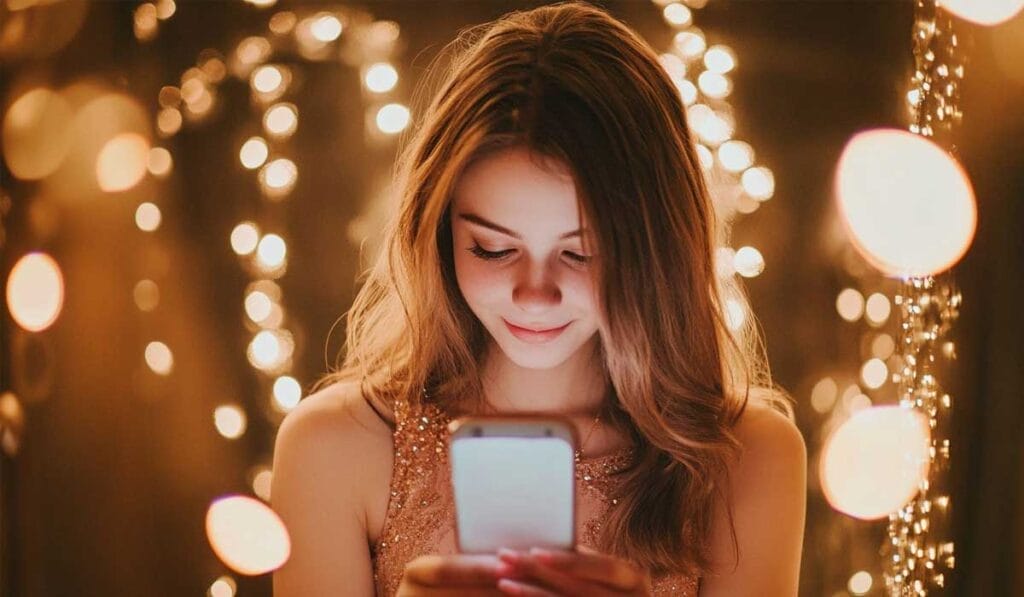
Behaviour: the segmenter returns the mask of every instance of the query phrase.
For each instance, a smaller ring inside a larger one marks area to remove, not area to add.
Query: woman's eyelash
[[[468,250],[478,257],[485,260],[499,260],[505,258],[515,250],[509,249],[501,251],[487,251],[477,244],[475,244]],[[585,264],[589,262],[591,258],[590,256],[585,256],[566,251],[565,253],[574,261],[581,264]]]

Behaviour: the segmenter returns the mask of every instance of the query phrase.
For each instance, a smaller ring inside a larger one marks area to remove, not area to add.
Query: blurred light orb
[[[824,414],[830,411],[833,407],[838,397],[838,386],[832,377],[825,377],[817,382],[812,388],[810,400],[812,408],[819,413]]]
[[[300,384],[294,377],[288,376],[281,376],[276,379],[273,388],[273,395],[275,403],[282,411],[287,412],[295,408],[301,400],[302,394],[302,389]]]
[[[715,265],[717,278],[727,278],[731,276],[736,272],[734,263],[736,251],[730,247],[724,246],[716,247],[715,254]]]
[[[366,72],[364,80],[366,85],[369,90],[375,93],[383,93],[392,90],[396,85],[398,81],[398,74],[395,68],[391,64],[382,62],[371,65]]]
[[[247,255],[255,251],[259,240],[259,232],[257,226],[252,222],[246,221],[235,226],[230,235],[230,243],[234,252],[239,255]]]
[[[966,173],[953,157],[934,143],[918,135],[895,129],[878,129],[857,134],[846,144],[837,166],[835,189],[840,211],[854,246],[873,266],[889,276],[926,276],[944,271],[959,261],[969,247],[975,232],[977,217],[974,193]]]
[[[263,123],[266,130],[270,135],[279,138],[288,136],[294,133],[297,128],[298,122],[298,116],[296,107],[293,104],[287,103],[273,105],[266,111]]]
[[[895,341],[889,334],[881,333],[872,341],[871,348],[871,356],[884,360],[889,358],[893,353],[895,349]]]
[[[36,180],[41,179],[56,171],[65,157],[72,143],[71,124],[72,110],[67,100],[59,94],[47,88],[35,88],[21,95],[11,104],[4,115],[2,127],[2,148],[3,158],[12,174],[21,180]]]
[[[269,155],[269,149],[265,140],[258,136],[253,136],[246,140],[243,144],[239,152],[240,161],[245,168],[250,169],[254,169],[263,165]]]
[[[686,79],[679,79],[674,81],[679,92],[681,98],[685,106],[691,106],[696,102],[698,95],[698,89],[692,82]]]
[[[395,134],[400,132],[406,128],[410,121],[411,117],[409,109],[401,104],[395,103],[391,103],[380,108],[376,115],[376,124],[380,131],[386,134]]]
[[[730,172],[737,173],[745,170],[753,164],[754,156],[753,148],[746,142],[735,140],[730,140],[723,143],[718,149],[718,155],[719,161],[724,169]]]
[[[135,214],[135,222],[139,229],[149,232],[156,230],[159,226],[161,222],[161,212],[158,206],[150,202],[143,202],[137,208]]]
[[[735,68],[736,64],[736,58],[734,52],[726,46],[720,45],[715,45],[708,48],[704,55],[704,63],[708,71],[719,74],[724,74],[729,72]]]
[[[170,374],[173,368],[173,354],[167,345],[162,342],[156,341],[152,341],[146,347],[144,353],[145,361],[152,371],[160,375],[166,375]]]
[[[105,144],[98,154],[96,162],[96,174],[99,185],[102,190],[108,192],[116,192],[128,190],[133,187],[143,178],[147,171],[150,147],[147,139],[137,133],[124,133],[116,136]]]
[[[866,300],[865,315],[868,321],[873,325],[881,325],[890,317],[891,308],[890,302],[887,296],[881,293],[874,293]]]
[[[667,23],[677,27],[684,27],[692,23],[692,12],[685,6],[677,2],[673,2],[663,7],[663,16]]]
[[[237,590],[237,585],[232,577],[224,575],[220,577],[213,582],[208,590],[208,597],[234,597]]]
[[[674,81],[684,79],[687,71],[685,62],[677,55],[670,53],[663,53],[659,55],[659,62]]]
[[[31,332],[39,332],[48,328],[55,322],[63,306],[65,289],[60,267],[52,257],[43,252],[31,252],[20,258],[13,267],[8,275],[6,298],[9,312],[16,323],[25,330]]]
[[[706,41],[703,33],[695,28],[692,27],[687,30],[677,33],[674,37],[673,43],[679,52],[687,59],[694,59],[702,55],[706,49]]]
[[[765,201],[769,199],[773,196],[775,187],[774,177],[771,171],[767,167],[760,166],[746,169],[741,176],[741,184],[746,194],[752,198],[759,201]]]
[[[244,301],[244,306],[247,316],[255,323],[260,323],[270,316],[273,306],[273,302],[264,292],[256,290],[248,294]]]
[[[711,170],[714,165],[714,155],[708,147],[698,142],[697,149],[698,156],[702,169],[707,170]]]
[[[851,576],[848,582],[847,587],[850,593],[855,596],[864,595],[868,593],[872,587],[873,581],[871,574],[863,570],[857,572]]]
[[[244,411],[236,405],[221,405],[216,408],[214,412],[214,419],[215,427],[222,436],[229,439],[236,439],[242,435],[246,429],[247,423],[246,417]]]
[[[721,74],[709,71],[705,71],[698,76],[698,85],[702,93],[711,98],[719,99],[727,97],[732,92],[732,83],[728,78]]]
[[[153,311],[159,305],[159,289],[156,283],[148,279],[143,279],[136,284],[133,290],[133,296],[135,304],[140,311],[147,312]]]
[[[287,247],[283,238],[275,234],[266,234],[260,240],[256,248],[257,257],[262,265],[268,268],[274,268],[279,266],[284,262],[287,252]]]
[[[254,70],[251,76],[251,86],[258,92],[268,94],[277,91],[284,81],[284,77],[282,72],[279,67],[272,65],[265,65]]]
[[[287,195],[295,186],[298,172],[296,164],[287,158],[278,158],[266,164],[260,171],[259,178],[267,196],[272,199],[280,199]]]
[[[705,104],[694,104],[687,109],[687,117],[692,127],[704,142],[716,146],[729,139],[733,132],[732,125],[721,115]]]
[[[335,40],[341,35],[343,27],[339,19],[335,15],[326,14],[318,17],[312,22],[310,30],[315,39],[321,42],[330,42]]]
[[[888,369],[884,362],[878,358],[872,358],[865,362],[861,369],[861,379],[868,388],[877,389],[884,385],[888,377]]]
[[[964,19],[977,24],[989,26],[997,25],[1011,19],[1024,9],[1024,0],[941,0],[940,4],[943,9]]]
[[[239,494],[216,499],[208,509],[205,522],[207,538],[213,550],[219,559],[238,573],[249,575],[258,575],[277,569],[287,561],[290,554],[290,539],[286,528],[278,515],[269,506],[256,499]]]
[[[858,411],[832,433],[826,441],[819,462],[819,476],[826,499],[834,509],[856,518],[866,520],[876,520],[887,516],[901,507],[917,494],[921,481],[928,477],[930,433],[925,416],[913,409],[896,406],[877,406]]]
[[[757,276],[763,272],[765,267],[765,262],[763,256],[756,248],[749,246],[745,246],[737,249],[734,259],[734,266],[737,273],[746,278],[752,278]]]
[[[852,322],[858,320],[863,313],[865,301],[862,294],[854,288],[846,288],[837,295],[836,306],[837,311],[844,320]]]
[[[157,128],[163,136],[169,136],[178,132],[182,126],[183,120],[182,113],[176,108],[171,107],[160,110],[157,116]]]
[[[265,501],[269,501],[271,497],[272,482],[273,474],[271,468],[266,466],[259,466],[252,479],[252,488],[254,493],[259,497]]]
[[[163,177],[170,173],[173,167],[173,159],[170,153],[166,148],[160,147],[154,147],[150,149],[147,166],[149,173],[155,176]]]

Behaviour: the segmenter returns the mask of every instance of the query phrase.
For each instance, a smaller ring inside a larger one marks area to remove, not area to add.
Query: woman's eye
[[[591,258],[590,256],[586,256],[577,254],[572,252],[566,251],[565,254],[571,259],[576,262],[581,264],[585,264],[589,262]]]
[[[515,250],[511,249],[499,251],[487,251],[477,244],[475,244],[468,250],[478,257],[485,260],[500,260],[510,254]]]

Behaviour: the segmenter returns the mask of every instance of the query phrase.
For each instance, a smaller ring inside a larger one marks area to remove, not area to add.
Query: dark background
[[[237,144],[256,130],[244,83],[229,80],[221,88],[224,110],[202,127],[184,130],[169,141],[176,172],[163,186],[161,244],[168,264],[157,317],[137,312],[130,291],[154,258],[132,224],[130,201],[91,201],[53,206],[57,233],[40,235],[30,208],[36,188],[0,170],[12,206],[5,218],[4,272],[26,251],[43,247],[61,263],[69,293],[56,326],[41,334],[27,334],[3,318],[3,387],[24,396],[27,420],[20,452],[2,463],[2,576],[4,595],[198,595],[228,569],[210,551],[203,526],[206,507],[218,494],[247,491],[246,470],[269,461],[277,422],[260,416],[265,390],[246,360],[241,295],[247,280],[226,240],[258,196],[253,176],[237,165]],[[711,42],[728,44],[739,57],[730,101],[737,116],[737,137],[749,142],[777,179],[774,199],[736,223],[733,245],[753,244],[765,255],[766,271],[745,283],[764,331],[774,377],[798,399],[798,417],[815,467],[823,417],[807,405],[811,386],[825,374],[857,375],[862,329],[837,317],[834,298],[844,286],[892,292],[894,283],[848,265],[848,249],[837,249],[830,189],[832,170],[847,138],[866,127],[906,127],[905,95],[913,68],[910,40],[914,6],[908,1],[712,1],[694,17]],[[1024,375],[1021,364],[1024,165],[1024,16],[1017,19],[992,30],[959,22],[967,63],[961,103],[965,119],[952,138],[977,194],[980,220],[974,246],[953,273],[965,295],[962,315],[953,332],[959,359],[944,382],[953,391],[952,474],[956,566],[949,595],[1024,595],[1021,440]],[[300,182],[280,215],[288,231],[290,271],[280,280],[299,343],[294,375],[307,387],[334,361],[344,330],[329,331],[354,296],[359,250],[346,236],[346,227],[367,202],[375,176],[391,168],[395,146],[364,143],[358,72],[335,62],[304,65],[304,87],[296,99],[301,121],[292,145]],[[264,11],[240,2],[182,2],[151,43],[139,43],[132,34],[133,2],[90,3],[84,24],[70,44],[49,57],[0,63],[0,92],[7,107],[13,87],[26,76],[43,76],[54,88],[87,74],[122,88],[152,110],[160,86],[173,84],[204,47],[228,51],[243,37],[262,32],[271,12],[313,5],[284,0]],[[876,579],[870,595],[883,594],[879,550],[885,524],[854,521],[831,510],[812,480],[802,570],[801,595],[845,595],[849,575],[867,569]],[[397,94],[407,99],[431,58],[461,29],[543,1],[381,1],[349,4],[400,24],[405,51],[393,60],[402,78]],[[599,1],[662,50],[673,34],[650,1]],[[235,442],[223,439],[211,424],[212,408],[228,398],[250,406],[248,432]],[[175,374],[155,380],[138,355],[155,333],[175,349]],[[236,578],[242,595],[270,594],[269,576]]]

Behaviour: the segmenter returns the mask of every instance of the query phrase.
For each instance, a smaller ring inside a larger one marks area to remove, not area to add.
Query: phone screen
[[[453,438],[450,445],[451,466],[459,550],[468,553],[496,552],[499,547],[518,549],[541,547],[556,549],[570,549],[574,547],[574,490],[574,464],[572,444],[563,437],[537,437],[467,436]]]

